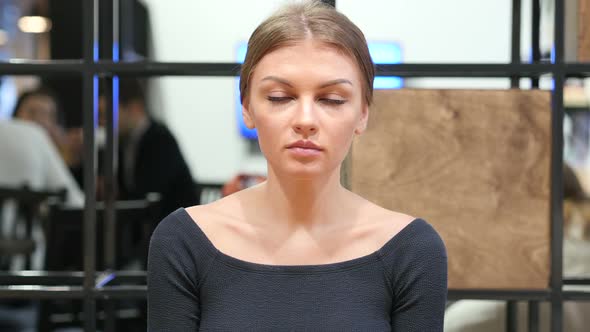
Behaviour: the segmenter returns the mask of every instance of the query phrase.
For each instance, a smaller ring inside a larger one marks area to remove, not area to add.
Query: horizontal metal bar
[[[114,271],[115,277],[110,284],[113,285],[130,284],[134,284],[147,285],[147,271]]]
[[[84,292],[82,286],[32,286],[0,286],[0,298],[41,299],[72,298],[84,298]],[[448,295],[449,300],[469,299],[492,300],[520,300],[524,301],[533,300],[550,300],[550,290],[454,290],[449,290]],[[126,299],[130,298],[143,299],[147,297],[147,286],[143,285],[126,285],[124,286],[110,286],[94,289],[94,297],[100,299]],[[567,301],[590,301],[590,292],[578,291],[563,291],[563,299]]]
[[[563,294],[563,300],[566,301],[590,301],[590,291],[582,291],[564,290],[562,294]]]
[[[227,76],[234,77],[239,75],[241,64],[237,63],[184,63],[162,62],[122,62],[100,61],[92,66],[92,70],[101,73],[123,76],[129,75],[136,76],[211,76],[220,77]]]
[[[167,62],[121,62],[103,61],[87,64],[79,60],[55,60],[43,61],[21,60],[23,61],[0,62],[0,74],[7,75],[37,75],[66,74],[77,74],[87,71],[98,74],[116,75],[151,76],[225,76],[234,77],[239,75],[241,63],[189,63]],[[550,73],[561,68],[557,65],[548,63],[524,64],[452,64],[421,64],[403,63],[405,64],[378,65],[376,74],[380,76],[425,77],[508,77],[516,75],[524,77]],[[590,65],[579,64],[583,67],[572,67],[571,71],[576,73],[583,68],[590,73]]]
[[[586,77],[590,76],[590,63],[569,63],[565,64],[565,72],[566,76],[571,77]]]
[[[565,285],[590,285],[590,278],[586,278],[588,277],[584,278],[564,278],[563,283]]]
[[[78,75],[83,71],[86,66],[82,60],[12,60],[8,62],[0,62],[0,75],[57,75],[61,76]]]
[[[82,285],[85,274],[81,271],[62,272],[42,271],[20,271],[18,272],[0,272],[0,285],[60,285],[75,286]],[[116,271],[107,273],[115,275],[110,284],[137,284],[146,285],[146,271]],[[97,272],[96,277],[103,276],[103,272]]]
[[[21,285],[17,286],[0,286],[0,299],[4,298],[25,299],[81,299],[86,295],[82,286],[50,286],[28,285]],[[129,298],[144,299],[147,297],[147,286],[143,285],[132,286],[128,285],[124,286],[111,286],[100,288],[95,288],[93,291],[94,297],[100,299],[131,299]]]
[[[147,286],[109,286],[98,289],[95,289],[95,297],[101,299],[127,299],[131,298],[144,299],[147,297]]]
[[[22,186],[20,187],[15,187],[11,188],[5,187],[0,187],[0,199],[12,199],[24,202],[33,204],[38,203],[53,197],[62,200],[66,197],[66,190],[54,191],[47,191],[33,190],[27,186]]]
[[[556,70],[556,65],[546,63],[528,64],[513,63],[505,64],[417,64],[403,63],[405,64],[385,65],[376,65],[376,75],[381,76],[420,77],[504,77],[508,78],[517,75],[523,77],[532,76],[536,76],[550,73]]]
[[[101,61],[96,63],[86,64],[81,60],[14,60],[7,62],[0,62],[0,75],[78,75],[85,71],[89,71],[95,74],[145,76],[197,76],[234,77],[239,75],[241,63],[191,63],[169,62],[123,62]],[[377,65],[376,76],[425,77],[508,77],[516,75],[524,77],[537,76],[554,72],[563,69],[568,77],[583,77],[590,76],[590,63],[572,63],[563,65],[546,63],[524,64],[487,64],[483,63],[465,64],[445,63],[425,64],[403,63],[405,64]]]
[[[81,285],[84,275],[82,272],[67,272],[23,271],[18,272],[0,272],[0,285],[77,285]]]
[[[0,75],[79,75],[86,71],[96,74],[146,76],[229,76],[233,77],[238,76],[241,64],[237,63],[178,63],[156,62],[123,62],[101,61],[94,63],[87,64],[80,60],[49,60],[45,61],[27,60],[20,61],[0,62]]]
[[[545,290],[515,290],[471,289],[450,289],[448,292],[448,300],[470,299],[493,300],[520,300],[524,301],[533,300],[546,300],[550,299],[551,292],[549,289]]]
[[[80,60],[12,60],[7,62],[0,62],[0,75],[57,75],[61,76],[78,75],[86,71],[98,74],[144,76],[203,76],[234,77],[239,75],[241,63],[206,63],[158,62],[121,62],[103,61],[87,64]],[[376,76],[425,77],[508,77],[516,75],[524,77],[532,77],[563,70],[567,77],[585,77],[590,76],[590,63],[574,63],[562,64],[540,63],[527,64],[513,63],[502,64],[476,63],[471,64],[441,63],[426,64],[422,63],[402,63],[404,64],[376,65]]]
[[[81,286],[56,286],[20,285],[18,286],[0,286],[0,298],[30,299],[50,299],[79,298],[83,298],[85,294]]]

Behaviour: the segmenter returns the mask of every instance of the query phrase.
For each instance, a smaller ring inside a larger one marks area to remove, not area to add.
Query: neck
[[[347,190],[340,185],[340,167],[330,175],[304,179],[294,179],[287,176],[278,176],[270,168],[267,182],[261,188],[261,194],[270,210],[270,218],[276,222],[283,222],[293,227],[302,226],[307,227],[317,224],[328,224],[341,216],[343,209],[342,205],[345,201]]]

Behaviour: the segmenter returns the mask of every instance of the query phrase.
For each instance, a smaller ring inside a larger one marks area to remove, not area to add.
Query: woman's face
[[[55,102],[51,97],[43,95],[33,95],[24,100],[18,111],[19,117],[24,120],[32,121],[47,129],[51,129],[52,127],[57,126],[57,108]]]
[[[365,129],[368,113],[368,107],[364,101],[361,74],[357,65],[352,59],[335,48],[321,42],[308,39],[292,45],[280,48],[264,56],[256,66],[250,78],[248,93],[243,102],[243,114],[247,126],[258,130],[260,147],[274,172],[301,178],[305,178],[328,174],[339,168],[348,151],[355,133],[359,134]]]

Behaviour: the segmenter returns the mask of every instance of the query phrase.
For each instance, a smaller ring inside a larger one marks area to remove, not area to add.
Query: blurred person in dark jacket
[[[163,124],[150,117],[147,111],[146,99],[143,87],[138,80],[130,78],[121,78],[119,82],[119,115],[118,119],[119,139],[118,186],[118,199],[136,199],[145,198],[146,194],[153,192],[161,194],[161,215],[164,216],[181,207],[186,207],[199,203],[198,190],[178,144],[170,130]],[[99,122],[103,127],[106,123],[106,108],[111,99],[104,93],[100,98],[99,108],[100,112]]]

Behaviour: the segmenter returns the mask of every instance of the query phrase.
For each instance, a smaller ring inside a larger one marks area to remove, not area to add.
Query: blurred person
[[[0,156],[3,160],[0,164],[0,186],[19,186],[27,185],[34,190],[52,191],[66,189],[67,193],[66,202],[72,205],[83,206],[83,194],[76,182],[68,171],[67,167],[45,131],[34,123],[17,119],[10,120],[0,120]]]
[[[68,130],[64,130],[64,117],[57,96],[49,89],[44,86],[22,93],[18,99],[13,113],[13,117],[21,120],[33,122],[45,129],[51,140],[55,145],[68,166],[74,168],[79,166],[81,162],[82,150],[82,132],[80,128],[75,128]]]
[[[153,192],[161,194],[161,210],[162,216],[166,215],[179,207],[187,207],[199,203],[197,186],[175,138],[169,129],[163,124],[150,117],[146,109],[146,99],[142,85],[138,80],[130,78],[119,78],[119,107],[118,118],[119,140],[118,180],[118,199],[143,199],[149,193]],[[102,127],[106,125],[106,103],[111,100],[103,95],[100,99],[99,106],[100,112],[99,122]]]
[[[148,331],[245,330],[392,331],[442,331],[447,292],[447,257],[444,243],[432,226],[422,219],[384,209],[345,189],[340,182],[341,165],[355,136],[364,133],[372,100],[374,68],[363,33],[348,18],[331,7],[318,1],[309,1],[284,7],[258,26],[250,37],[245,61],[241,69],[240,91],[244,121],[249,128],[257,128],[260,146],[267,161],[268,173],[266,181],[209,204],[177,210],[161,221],[151,239],[148,268]]]
[[[55,191],[66,190],[66,204],[82,208],[84,199],[83,194],[58,152],[43,129],[31,122],[13,119],[11,120],[0,120],[0,168],[0,186],[12,188],[20,188],[26,185],[32,190],[49,191]],[[41,243],[33,256],[33,266],[41,267],[43,257],[43,242],[41,229],[37,227],[33,234],[36,240]],[[6,222],[1,225],[5,229],[12,227]]]
[[[66,190],[65,204],[76,207],[82,207],[84,203],[84,196],[45,130],[33,122],[16,119],[10,120],[0,120],[0,186],[8,188],[21,188],[27,185],[31,190],[48,191],[55,191]],[[29,328],[33,329],[36,321],[34,317],[35,307],[28,301],[3,301],[0,305],[0,330],[19,331]],[[35,221],[32,230],[32,237],[35,242],[35,250],[32,255],[31,267],[36,270],[43,269],[43,262],[45,254],[45,240],[41,225]],[[0,227],[2,234],[18,226],[14,209],[9,209],[7,204],[0,207]],[[9,269],[14,270],[21,270],[24,266],[24,260],[20,257],[14,257],[10,262]]]

